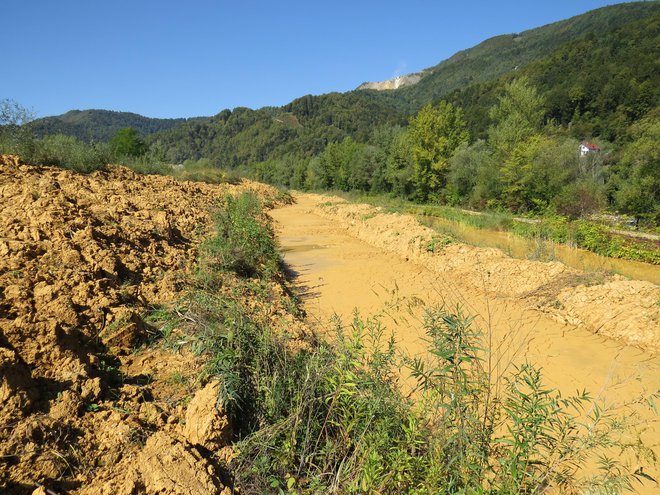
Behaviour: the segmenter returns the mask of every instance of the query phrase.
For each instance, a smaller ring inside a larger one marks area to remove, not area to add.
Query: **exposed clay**
[[[189,272],[195,267],[198,243],[208,233],[213,205],[225,195],[251,190],[271,201],[277,193],[273,188],[248,182],[235,186],[180,182],[168,177],[138,175],[126,168],[114,166],[86,175],[56,168],[23,165],[14,157],[0,157],[0,492],[20,495],[49,490],[57,493],[116,494],[152,493],[157,494],[221,493],[224,484],[213,466],[215,454],[205,449],[226,444],[229,433],[227,418],[216,408],[211,418],[201,417],[212,409],[213,384],[195,396],[202,362],[185,349],[174,354],[156,346],[144,347],[157,331],[144,320],[145,313],[179,298]],[[193,409],[188,412],[186,403],[194,394]],[[196,446],[180,435],[183,427]]]
[[[197,392],[189,404],[187,409],[183,431],[183,435],[191,444],[201,446],[209,450],[215,450],[228,445],[231,439],[231,428],[227,417],[223,412],[219,404],[219,382],[213,381]]]

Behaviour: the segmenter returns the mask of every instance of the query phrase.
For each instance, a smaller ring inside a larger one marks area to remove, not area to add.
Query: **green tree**
[[[413,162],[413,178],[417,199],[424,201],[431,200],[439,200],[441,191],[446,184],[449,160],[459,146],[467,142],[469,137],[465,121],[460,107],[455,107],[450,103],[443,101],[437,106],[427,105],[416,115],[410,120],[409,131]]]
[[[24,159],[31,160],[34,153],[35,145],[34,137],[30,129],[25,125],[34,119],[34,112],[24,107],[15,101],[10,99],[0,100],[0,152],[18,154]]]
[[[144,155],[148,151],[148,147],[144,141],[140,138],[137,130],[130,127],[119,129],[110,142],[111,150],[118,156],[129,156],[136,157]]]
[[[360,148],[355,155],[350,168],[349,185],[351,189],[363,191],[367,191],[382,192],[384,188],[384,169],[385,157],[383,151],[375,146],[366,145]]]
[[[409,133],[397,128],[397,132],[389,146],[387,151],[385,179],[390,191],[396,195],[408,198],[413,194],[414,189],[413,178],[413,166],[411,146]]]
[[[342,141],[337,143],[330,143],[320,155],[317,170],[317,174],[321,187],[326,188],[338,188],[342,190],[347,190],[350,188],[349,177],[351,175],[350,166],[353,159],[361,146],[351,138],[347,138]]]
[[[617,205],[622,212],[627,213],[634,216],[636,224],[639,225],[640,220],[648,216],[658,208],[658,201],[659,181],[649,176],[635,176],[632,181],[623,185],[617,193],[616,197]]]
[[[553,201],[557,213],[575,219],[587,216],[600,210],[605,205],[603,187],[591,180],[586,179],[578,182],[570,183],[565,186]]]
[[[449,160],[449,167],[447,188],[452,194],[447,196],[451,203],[456,204],[464,204],[469,202],[469,200],[473,195],[478,184],[481,186],[479,191],[484,192],[484,189],[487,185],[487,175],[483,173],[485,169],[496,169],[496,165],[492,159],[492,153],[483,140],[479,140],[469,146],[463,144]],[[494,192],[488,192],[485,199],[492,199],[494,196]]]
[[[615,196],[617,207],[623,212],[633,215],[638,221],[658,211],[660,202],[660,149],[657,145],[660,141],[660,111],[655,110],[630,128],[630,134],[631,141],[624,149],[618,167],[618,172],[613,181],[621,184]]]
[[[496,122],[488,130],[489,143],[495,149],[507,156],[519,144],[540,131],[544,112],[543,107],[543,99],[538,93],[535,87],[531,85],[527,77],[523,77],[506,84],[503,95],[498,98],[498,102],[489,112],[490,118]]]

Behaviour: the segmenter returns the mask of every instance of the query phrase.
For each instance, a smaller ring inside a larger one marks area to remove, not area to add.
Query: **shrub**
[[[85,144],[74,137],[62,135],[54,135],[45,137],[35,142],[35,148],[32,154],[24,157],[26,161],[36,164],[62,167],[85,173],[101,168],[111,161],[111,154],[107,145],[99,144]]]
[[[605,197],[601,186],[589,181],[583,181],[565,186],[555,200],[555,206],[557,213],[568,217],[572,219],[582,218],[601,210],[605,203]]]
[[[276,250],[274,238],[267,225],[265,218],[261,214],[261,206],[257,197],[251,193],[245,193],[237,197],[227,196],[222,206],[216,211],[214,218],[216,231],[215,236],[201,245],[203,263],[210,265],[205,268],[208,273],[219,271],[232,271],[242,277],[262,277],[267,278],[277,273],[279,269],[279,257]]]

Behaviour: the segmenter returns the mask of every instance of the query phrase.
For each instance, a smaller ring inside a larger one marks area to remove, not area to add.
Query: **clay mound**
[[[655,353],[660,351],[660,288],[652,283],[627,280],[617,275],[596,284],[585,284],[589,278],[582,273],[557,262],[542,262],[509,258],[499,249],[475,247],[451,240],[439,249],[433,248],[440,235],[431,229],[423,226],[411,215],[385,213],[382,209],[367,205],[351,204],[340,198],[317,195],[314,212],[339,223],[354,236],[372,245],[419,263],[443,275],[446,280],[459,280],[494,297],[521,299],[527,301],[530,307],[548,313],[557,320],[586,328],[594,332]]]
[[[231,439],[231,428],[227,417],[221,409],[219,403],[219,395],[220,383],[215,381],[210,383],[204,388],[198,391],[188,406],[185,425],[183,429],[183,435],[191,444],[200,446],[210,450],[215,450],[228,445]]]
[[[616,277],[607,283],[590,286],[582,286],[562,290],[557,298],[568,320],[574,324],[587,326],[595,332],[605,336],[623,340],[629,344],[638,346],[654,353],[660,353],[660,335],[658,317],[659,292],[657,287],[647,282],[627,280],[621,277]]]
[[[159,432],[150,437],[142,451],[138,457],[139,467],[147,492],[168,495],[205,495],[211,493],[218,493],[223,487],[219,483],[211,465],[196,451],[184,441],[175,439]]]
[[[187,476],[191,473],[181,471],[185,463],[205,465],[202,456],[188,440],[172,440],[166,436],[151,437],[159,430],[177,436],[186,414],[186,397],[194,393],[185,382],[172,382],[173,370],[180,376],[199,374],[200,359],[185,352],[175,355],[153,350],[135,354],[140,345],[154,336],[154,330],[142,317],[155,307],[179,298],[187,275],[195,266],[198,242],[207,234],[211,221],[210,212],[222,197],[251,189],[270,203],[275,202],[278,190],[246,181],[238,185],[179,182],[169,177],[138,175],[126,168],[114,166],[86,175],[56,168],[23,165],[17,157],[3,156],[0,161],[0,493],[30,493],[40,484],[51,491],[97,493],[102,479],[111,486],[126,473],[115,468],[123,462],[134,463],[137,457],[156,474],[142,473],[138,493],[211,493],[222,489],[216,475],[209,472],[190,485],[181,485],[174,491],[165,491],[159,472]],[[195,402],[197,413],[189,412],[189,439],[208,447],[221,445],[230,433],[225,416],[217,409],[207,422],[198,416],[209,411],[209,402],[200,396]],[[160,451],[167,457],[155,459],[148,453]]]
[[[0,346],[0,417],[8,418],[15,420],[20,418],[29,412],[34,401],[38,396],[35,385],[29,368],[26,364],[15,351],[4,346]]]
[[[83,495],[131,495],[141,493],[164,495],[205,495],[212,494],[227,495],[231,493],[230,489],[223,486],[213,466],[191,445],[186,440],[172,436],[162,432],[156,432],[147,441],[143,449],[133,458],[129,459],[116,467],[123,473],[108,480],[100,480],[92,487],[82,490]]]

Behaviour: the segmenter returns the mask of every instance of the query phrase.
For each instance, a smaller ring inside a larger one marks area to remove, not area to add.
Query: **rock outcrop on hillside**
[[[419,82],[426,73],[423,71],[418,73],[413,73],[401,76],[397,76],[384,81],[374,82],[366,82],[360,85],[356,90],[375,90],[380,91],[398,89],[407,86],[411,86]]]

